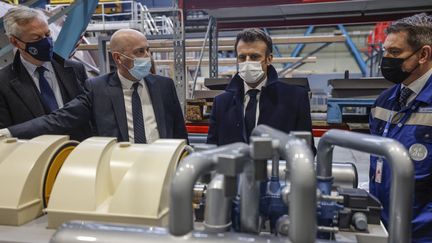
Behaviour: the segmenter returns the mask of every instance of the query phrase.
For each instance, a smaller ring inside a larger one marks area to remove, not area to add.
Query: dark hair
[[[409,45],[410,45],[412,49],[418,49],[425,45],[432,45],[432,16],[428,16],[427,14],[421,13],[395,21],[386,30],[387,34],[403,32],[407,32],[407,41]]]
[[[272,48],[273,48],[272,44],[272,40],[263,30],[256,28],[247,28],[249,29],[245,29],[239,33],[238,33],[235,44],[235,53],[237,57],[237,46],[239,41],[241,40],[246,43],[250,42],[254,42],[259,40],[264,42],[266,44],[267,48],[266,52],[266,56],[270,55],[272,52]]]

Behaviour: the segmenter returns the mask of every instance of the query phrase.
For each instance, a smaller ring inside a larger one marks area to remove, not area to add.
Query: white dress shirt
[[[257,99],[256,115],[255,126],[257,125],[259,116],[259,112],[260,96],[262,88],[266,83],[267,82],[267,78],[265,78],[257,87],[253,88],[252,88],[245,83],[247,82],[243,82],[244,86],[244,94],[243,113],[245,115],[246,110],[248,102],[249,102],[250,98],[247,92],[252,89],[256,89],[259,90],[256,97]]]
[[[138,87],[138,93],[140,97],[141,101],[144,124],[145,130],[146,140],[148,144],[152,143],[158,139],[159,139],[159,134],[157,126],[156,120],[152,103],[146,84],[143,80],[139,80],[140,84]],[[126,115],[128,128],[129,140],[130,142],[134,141],[133,115],[132,112],[132,101],[133,85],[134,81],[129,80],[124,77],[118,72],[123,92],[125,105]]]
[[[41,65],[48,70],[44,72],[44,75],[54,94],[59,108],[63,107],[63,101],[60,88],[56,76],[54,69],[51,63],[52,62],[45,62]],[[31,63],[26,60],[21,56],[20,56],[22,64],[28,72],[32,78],[40,94],[39,75],[38,71],[36,71],[37,66]]]
[[[409,87],[408,88],[414,92],[408,97],[406,105],[407,104],[408,104],[414,100],[418,94],[419,94],[431,75],[432,75],[432,67],[431,69],[419,78],[407,86],[406,86],[403,84],[401,85],[401,89],[405,87]]]

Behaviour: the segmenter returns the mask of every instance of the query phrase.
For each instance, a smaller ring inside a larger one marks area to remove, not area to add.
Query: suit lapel
[[[154,76],[150,74],[145,77],[145,82],[147,86],[152,104],[155,116],[158,129],[159,135],[161,138],[165,138],[168,136],[166,126],[166,121],[164,108],[163,103],[163,98],[161,94],[162,94],[160,90],[159,85],[157,85],[157,81]]]
[[[124,97],[120,81],[117,73],[113,73],[115,74],[111,75],[108,82],[109,84],[107,88],[107,92],[109,97],[110,97],[114,111],[115,116],[119,127],[121,136],[123,141],[128,141],[129,139],[126,114],[125,106]]]
[[[247,141],[246,137],[246,133],[244,121],[244,107],[243,103],[244,99],[244,86],[243,81],[237,73],[233,78],[228,85],[226,89],[227,92],[232,92],[233,94],[231,106],[230,110],[232,109],[235,114],[236,123],[236,127],[240,127],[239,128],[240,135],[245,143]]]
[[[18,75],[17,79],[12,79],[10,82],[11,86],[29,109],[33,116],[37,117],[45,114],[45,112],[36,87],[32,78],[22,64],[20,60],[19,54],[17,53],[15,58],[13,67]],[[40,102],[34,102],[38,100]]]

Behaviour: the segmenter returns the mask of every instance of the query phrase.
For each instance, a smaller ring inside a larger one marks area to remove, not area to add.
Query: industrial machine
[[[393,83],[382,78],[370,78],[352,79],[348,78],[342,79],[332,79],[328,81],[328,84],[331,88],[331,96],[327,101],[327,122],[331,124],[339,124],[344,122],[359,123],[367,123],[370,110],[379,94],[393,85]]]
[[[181,241],[210,242],[220,241],[231,242],[251,241],[256,242],[327,242],[366,242],[409,242],[410,236],[411,201],[413,177],[412,164],[404,147],[394,140],[349,132],[333,130],[321,138],[318,148],[317,167],[315,173],[313,155],[305,141],[261,125],[254,130],[250,145],[237,143],[191,154],[180,163],[172,182],[170,194],[170,209],[169,228],[148,227],[133,225],[120,225],[73,221],[62,226],[53,237],[52,242],[78,242],[77,237],[82,236],[97,242],[113,241],[144,242],[162,241],[167,242]],[[393,171],[393,181],[391,195],[391,221],[388,234],[378,219],[380,204],[364,190],[341,188],[333,191],[332,154],[334,145],[342,146],[384,156],[391,162]],[[281,188],[281,195],[288,209],[285,213],[277,218],[275,232],[278,236],[262,232],[260,225],[260,183],[266,176],[267,160],[273,158],[276,153],[287,162],[289,178],[286,182],[287,187]],[[206,230],[195,230],[192,205],[194,186],[200,176],[211,171],[217,174],[207,187],[205,215],[203,225]],[[240,200],[239,232],[228,231],[234,223],[231,216],[231,199],[237,196]]]

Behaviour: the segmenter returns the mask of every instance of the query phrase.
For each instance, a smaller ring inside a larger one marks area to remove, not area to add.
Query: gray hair
[[[28,6],[19,5],[19,6],[11,8],[6,13],[3,18],[4,30],[5,28],[5,33],[8,37],[13,36],[20,37],[22,33],[21,26],[26,24],[37,18],[44,21],[48,24],[46,15],[41,11],[42,10],[26,7]]]
[[[430,16],[425,13],[421,13],[395,21],[386,30],[388,34],[392,33],[407,32],[407,41],[411,48],[415,50],[420,48],[425,45],[432,45],[432,16]]]

